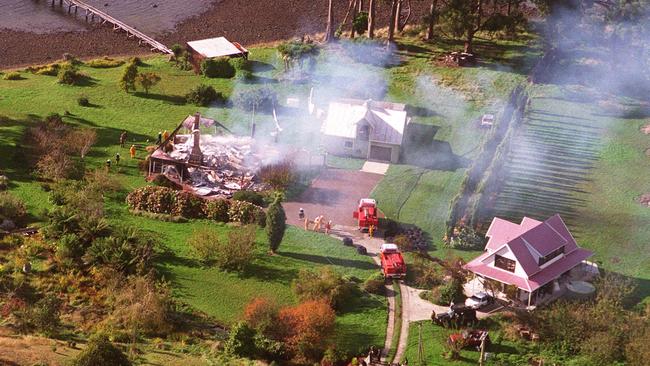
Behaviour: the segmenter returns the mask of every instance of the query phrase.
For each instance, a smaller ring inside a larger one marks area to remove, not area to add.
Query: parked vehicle
[[[481,127],[488,127],[488,128],[493,126],[495,121],[495,116],[492,114],[484,114],[481,119],[480,124]]]
[[[353,218],[358,219],[358,226],[359,230],[364,231],[369,231],[371,226],[377,228],[379,222],[378,217],[377,205],[375,199],[364,198],[359,201],[358,205],[357,210],[353,212]]]
[[[476,316],[476,310],[470,308],[463,305],[453,305],[448,311],[444,312],[437,313],[433,310],[431,318],[435,324],[445,327],[454,325],[455,326],[459,326],[463,325],[466,326],[474,323],[478,321],[478,318]]]
[[[468,308],[476,309],[480,309],[480,308],[489,304],[493,301],[493,298],[488,294],[484,292],[480,292],[466,299],[465,304]]]
[[[385,278],[403,278],[406,274],[406,265],[403,258],[402,254],[399,250],[396,244],[387,243],[382,245],[380,249],[380,258],[382,270],[382,273]]]

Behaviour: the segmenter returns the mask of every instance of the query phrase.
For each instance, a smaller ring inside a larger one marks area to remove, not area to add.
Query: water
[[[150,35],[154,36],[173,30],[176,24],[186,19],[199,14],[208,9],[216,1],[212,0],[86,0],[87,3],[128,24]],[[66,13],[67,8],[61,9],[56,5],[54,9],[49,5],[51,0],[0,0],[0,27],[18,31],[26,31],[38,33],[49,33],[69,31],[81,31],[86,30],[84,12],[80,10],[76,18]]]

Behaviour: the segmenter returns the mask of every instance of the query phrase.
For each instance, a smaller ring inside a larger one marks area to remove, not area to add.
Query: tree
[[[388,40],[389,44],[394,42],[394,37],[396,25],[397,9],[399,0],[391,0],[391,9],[389,21],[388,36]]]
[[[434,27],[436,23],[438,15],[437,10],[437,6],[438,0],[432,0],[428,16],[428,26],[426,39],[429,40],[433,40],[434,36],[433,31],[434,33]]]
[[[374,38],[374,34],[376,18],[376,1],[378,0],[369,0],[369,4],[368,23],[368,38],[372,39]]]
[[[327,25],[325,35],[325,42],[330,42],[334,41],[335,37],[334,17],[333,10],[333,0],[329,0],[328,5],[328,14]]]
[[[72,143],[76,148],[82,160],[86,155],[97,140],[97,135],[94,129],[86,128],[82,128],[84,129],[75,130],[71,133],[69,137]]]
[[[450,0],[444,10],[443,16],[448,26],[455,36],[465,36],[464,52],[473,53],[473,40],[475,35],[481,28],[486,17],[483,11],[483,4],[485,0]]]
[[[279,247],[284,235],[286,228],[286,214],[281,204],[282,198],[281,194],[277,194],[272,204],[270,205],[266,214],[266,231],[271,253],[274,253]]]
[[[328,346],[327,342],[333,336],[335,321],[335,313],[324,300],[310,300],[302,303],[294,307],[285,308],[280,311],[280,322],[283,326],[284,334],[283,338],[288,348],[295,356],[295,360],[304,364],[308,361],[314,361],[320,358],[321,354]]]
[[[157,74],[150,72],[146,73],[139,73],[136,78],[136,82],[144,89],[146,95],[147,94],[148,94],[150,88],[156,85],[162,79]]]
[[[132,62],[125,66],[125,68],[119,83],[121,89],[128,93],[131,90],[136,90],[135,87],[136,79],[138,75],[138,71],[137,64]]]

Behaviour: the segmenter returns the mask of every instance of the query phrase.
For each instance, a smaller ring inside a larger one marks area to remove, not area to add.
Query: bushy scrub
[[[39,300],[33,305],[29,307],[23,308],[13,313],[19,329],[26,331],[36,331],[42,333],[47,336],[51,336],[56,334],[61,324],[60,313],[61,302],[55,295],[51,295]]]
[[[35,66],[29,67],[25,70],[32,73],[38,75],[57,76],[61,65],[57,63],[52,63],[54,64],[50,64],[41,66]]]
[[[27,214],[27,210],[25,204],[18,198],[12,194],[8,192],[0,192],[0,223],[5,220],[10,220],[14,222],[19,223],[25,219]]]
[[[86,77],[85,75],[79,72],[78,68],[71,63],[64,63],[60,68],[57,75],[58,82],[61,84],[72,85],[76,85]]]
[[[123,352],[109,341],[107,336],[102,335],[100,336],[96,336],[91,338],[88,344],[71,362],[71,366],[131,366],[131,363]]]
[[[22,78],[22,76],[17,72],[10,72],[3,75],[3,80],[21,80]]]
[[[86,62],[86,65],[93,68],[111,68],[118,67],[124,64],[124,61],[122,60],[113,59],[108,57],[103,57],[105,58],[97,59]]]
[[[295,182],[296,176],[295,167],[292,162],[288,160],[278,162],[266,165],[260,168],[258,175],[263,182],[271,186],[274,190],[279,191],[285,190]]]
[[[202,61],[201,66],[201,71],[204,76],[211,78],[231,78],[235,76],[236,70],[234,66],[230,63],[230,59],[227,57],[219,57],[215,58],[208,58]]]
[[[199,198],[190,192],[185,192],[181,191],[176,193],[175,200],[171,213],[172,215],[176,216],[180,216],[188,218],[198,218],[202,216],[203,212],[203,200]]]
[[[90,106],[90,102],[88,98],[89,97],[82,96],[77,99],[78,105],[85,107]]]
[[[444,284],[432,290],[432,296],[435,303],[442,306],[448,306],[451,302],[456,303],[461,303],[464,298],[462,282],[457,279],[453,279]]]
[[[328,267],[323,267],[316,272],[311,270],[301,269],[297,278],[293,281],[292,286],[295,293],[302,301],[309,300],[323,300],[329,304],[334,310],[340,310],[345,307],[354,296],[358,295],[358,289],[356,284],[346,280],[338,273]]]
[[[454,235],[449,241],[449,246],[455,249],[466,250],[480,250],[484,249],[485,243],[484,238],[477,233],[471,228],[466,226],[462,226],[454,229]]]
[[[199,106],[209,106],[212,102],[221,101],[225,101],[224,95],[216,91],[212,86],[202,84],[188,91],[185,97],[187,103],[193,104]]]
[[[365,291],[372,294],[383,295],[385,288],[385,280],[381,273],[377,272],[368,277],[364,282],[362,288]]]

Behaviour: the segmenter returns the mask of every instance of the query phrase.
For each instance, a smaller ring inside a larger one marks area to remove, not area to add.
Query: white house
[[[406,127],[410,120],[405,109],[405,104],[373,101],[369,100],[343,99],[330,103],[326,118],[322,125],[321,131],[323,135],[323,145],[328,152],[337,155],[351,156],[370,160],[383,161],[395,163],[399,161],[400,151]]]

